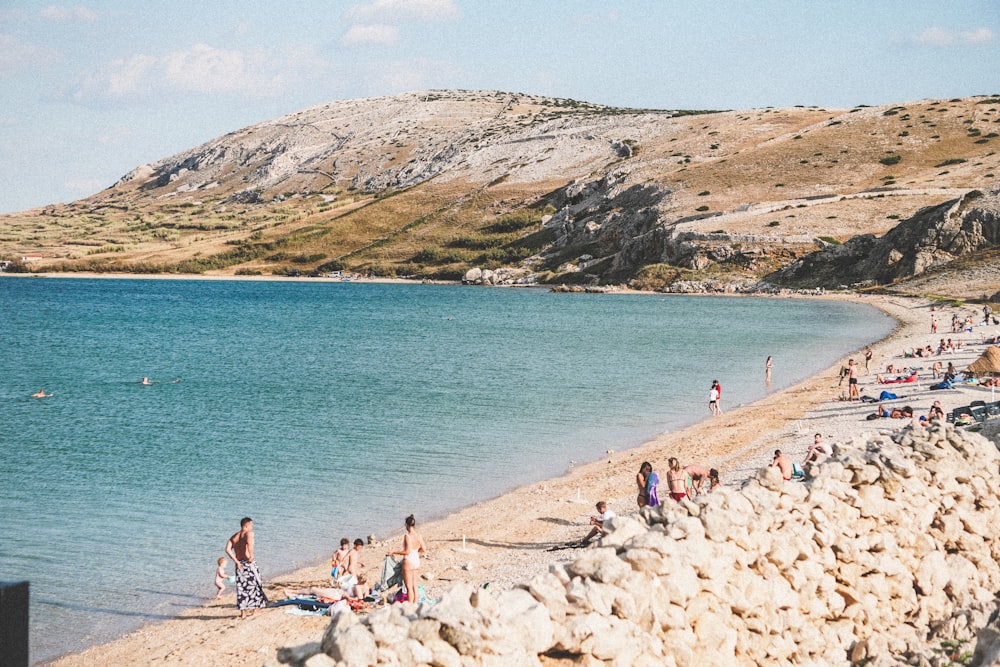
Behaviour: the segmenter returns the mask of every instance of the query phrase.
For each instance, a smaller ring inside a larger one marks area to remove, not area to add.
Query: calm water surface
[[[794,383],[892,330],[893,321],[871,308],[836,301],[625,295],[552,294],[547,291],[356,283],[0,278],[0,581],[31,580],[31,658],[36,662],[111,639],[143,623],[167,618],[214,595],[212,576],[225,541],[245,514],[256,519],[258,559],[265,578],[326,558],[341,536],[386,535],[411,511],[423,522],[523,484],[563,473],[571,460],[594,460],[608,448],[621,450],[705,417],[710,380],[721,380],[725,407],[761,398],[765,356],[775,357],[774,389]],[[28,397],[42,387],[54,396],[42,400]]]

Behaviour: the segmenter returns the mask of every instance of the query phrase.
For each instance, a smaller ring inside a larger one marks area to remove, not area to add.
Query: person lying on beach
[[[719,483],[719,472],[715,469],[693,464],[684,467],[684,471],[688,476],[690,495],[695,496],[711,492]],[[708,480],[709,485],[706,491],[701,490],[705,480]]]
[[[774,458],[769,467],[777,467],[780,471],[784,480],[787,481],[791,480],[793,470],[791,460],[779,450],[775,450]]]
[[[314,586],[303,589],[283,589],[283,593],[286,599],[297,599],[307,597],[312,597],[321,602],[332,603],[347,597],[347,592],[340,588],[318,587]]]
[[[606,533],[605,523],[617,516],[612,510],[608,509],[605,501],[600,501],[596,503],[598,515],[590,517],[590,523],[593,527],[586,537],[581,542],[585,544],[589,542],[595,537],[599,535],[603,537]]]

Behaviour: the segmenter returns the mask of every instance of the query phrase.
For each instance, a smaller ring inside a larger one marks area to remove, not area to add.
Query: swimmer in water
[[[40,390],[36,393],[32,394],[31,397],[39,398],[43,398],[52,396],[52,393],[46,394],[43,388],[42,390]]]

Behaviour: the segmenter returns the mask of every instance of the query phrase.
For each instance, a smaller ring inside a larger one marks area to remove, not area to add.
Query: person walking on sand
[[[720,393],[717,383],[713,382],[710,392],[709,401],[709,408],[712,416],[717,416],[721,413],[718,405]]]
[[[873,352],[871,347],[867,347],[865,351],[864,359],[865,363],[865,368],[866,374],[870,374],[869,365],[873,357]]]
[[[389,556],[398,555],[403,556],[402,569],[403,584],[407,595],[407,601],[417,603],[417,572],[420,566],[420,554],[426,552],[426,547],[422,537],[415,528],[415,517],[411,514],[405,520],[406,533],[404,533],[402,551],[389,552]]]
[[[652,472],[652,465],[648,462],[642,462],[640,469],[636,476],[636,482],[638,490],[637,500],[637,504],[640,509],[649,505],[649,497],[647,491],[647,481],[649,476]]]
[[[240,612],[240,619],[245,618],[256,610],[267,606],[268,600],[263,589],[262,579],[254,558],[254,541],[253,520],[249,517],[244,517],[240,523],[241,527],[239,531],[232,535],[225,547],[226,554],[234,561],[236,568],[237,608]]]
[[[226,571],[226,557],[220,557],[217,561],[217,568],[214,580],[214,583],[217,589],[217,593],[214,598],[215,599],[221,598],[225,589],[225,583],[229,577]]]
[[[765,376],[766,384],[770,386],[772,379],[772,369],[773,367],[772,356],[768,356],[766,360],[765,367]]]

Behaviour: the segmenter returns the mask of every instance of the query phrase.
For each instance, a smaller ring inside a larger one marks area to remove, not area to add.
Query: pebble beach
[[[875,404],[846,400],[847,382],[838,375],[847,357],[817,375],[747,406],[730,407],[722,400],[723,415],[707,418],[689,428],[661,435],[638,448],[618,452],[611,449],[598,461],[571,464],[566,475],[513,490],[504,496],[479,502],[440,520],[418,525],[430,549],[422,565],[422,583],[433,598],[458,582],[504,590],[547,570],[552,564],[578,557],[581,549],[566,547],[586,535],[596,502],[603,499],[620,517],[635,513],[634,476],[642,461],[650,461],[663,478],[670,457],[719,469],[723,485],[737,487],[771,461],[775,449],[780,449],[798,463],[817,432],[830,444],[902,428],[908,420],[865,418],[875,411]],[[244,665],[276,664],[278,648],[318,641],[329,622],[328,617],[290,615],[282,608],[265,610],[241,622],[235,609],[233,591],[222,597],[165,622],[140,629],[119,640],[53,661],[62,667],[93,664]],[[997,326],[980,326],[981,312],[972,305],[938,307],[925,300],[884,297],[852,297],[881,308],[900,323],[891,336],[872,345],[873,357],[866,374],[861,349],[851,355],[861,365],[860,394],[876,397],[887,388],[900,395],[887,406],[911,405],[917,415],[926,414],[933,400],[940,400],[946,412],[975,400],[992,400],[991,389],[965,384],[946,390],[932,390],[931,365],[937,358],[962,370],[986,349],[983,339],[997,334]],[[271,599],[281,599],[283,589],[328,585],[330,568],[324,563],[264,582]],[[370,579],[376,582],[384,553],[399,549],[402,525],[399,534],[369,543],[363,552]],[[885,386],[878,384],[875,376],[889,364],[918,368],[917,383]],[[961,348],[939,357],[904,358],[904,351],[936,345],[941,338],[951,338]],[[951,314],[972,315],[976,325],[970,333],[950,333]],[[937,334],[930,330],[932,312],[940,324]]]

